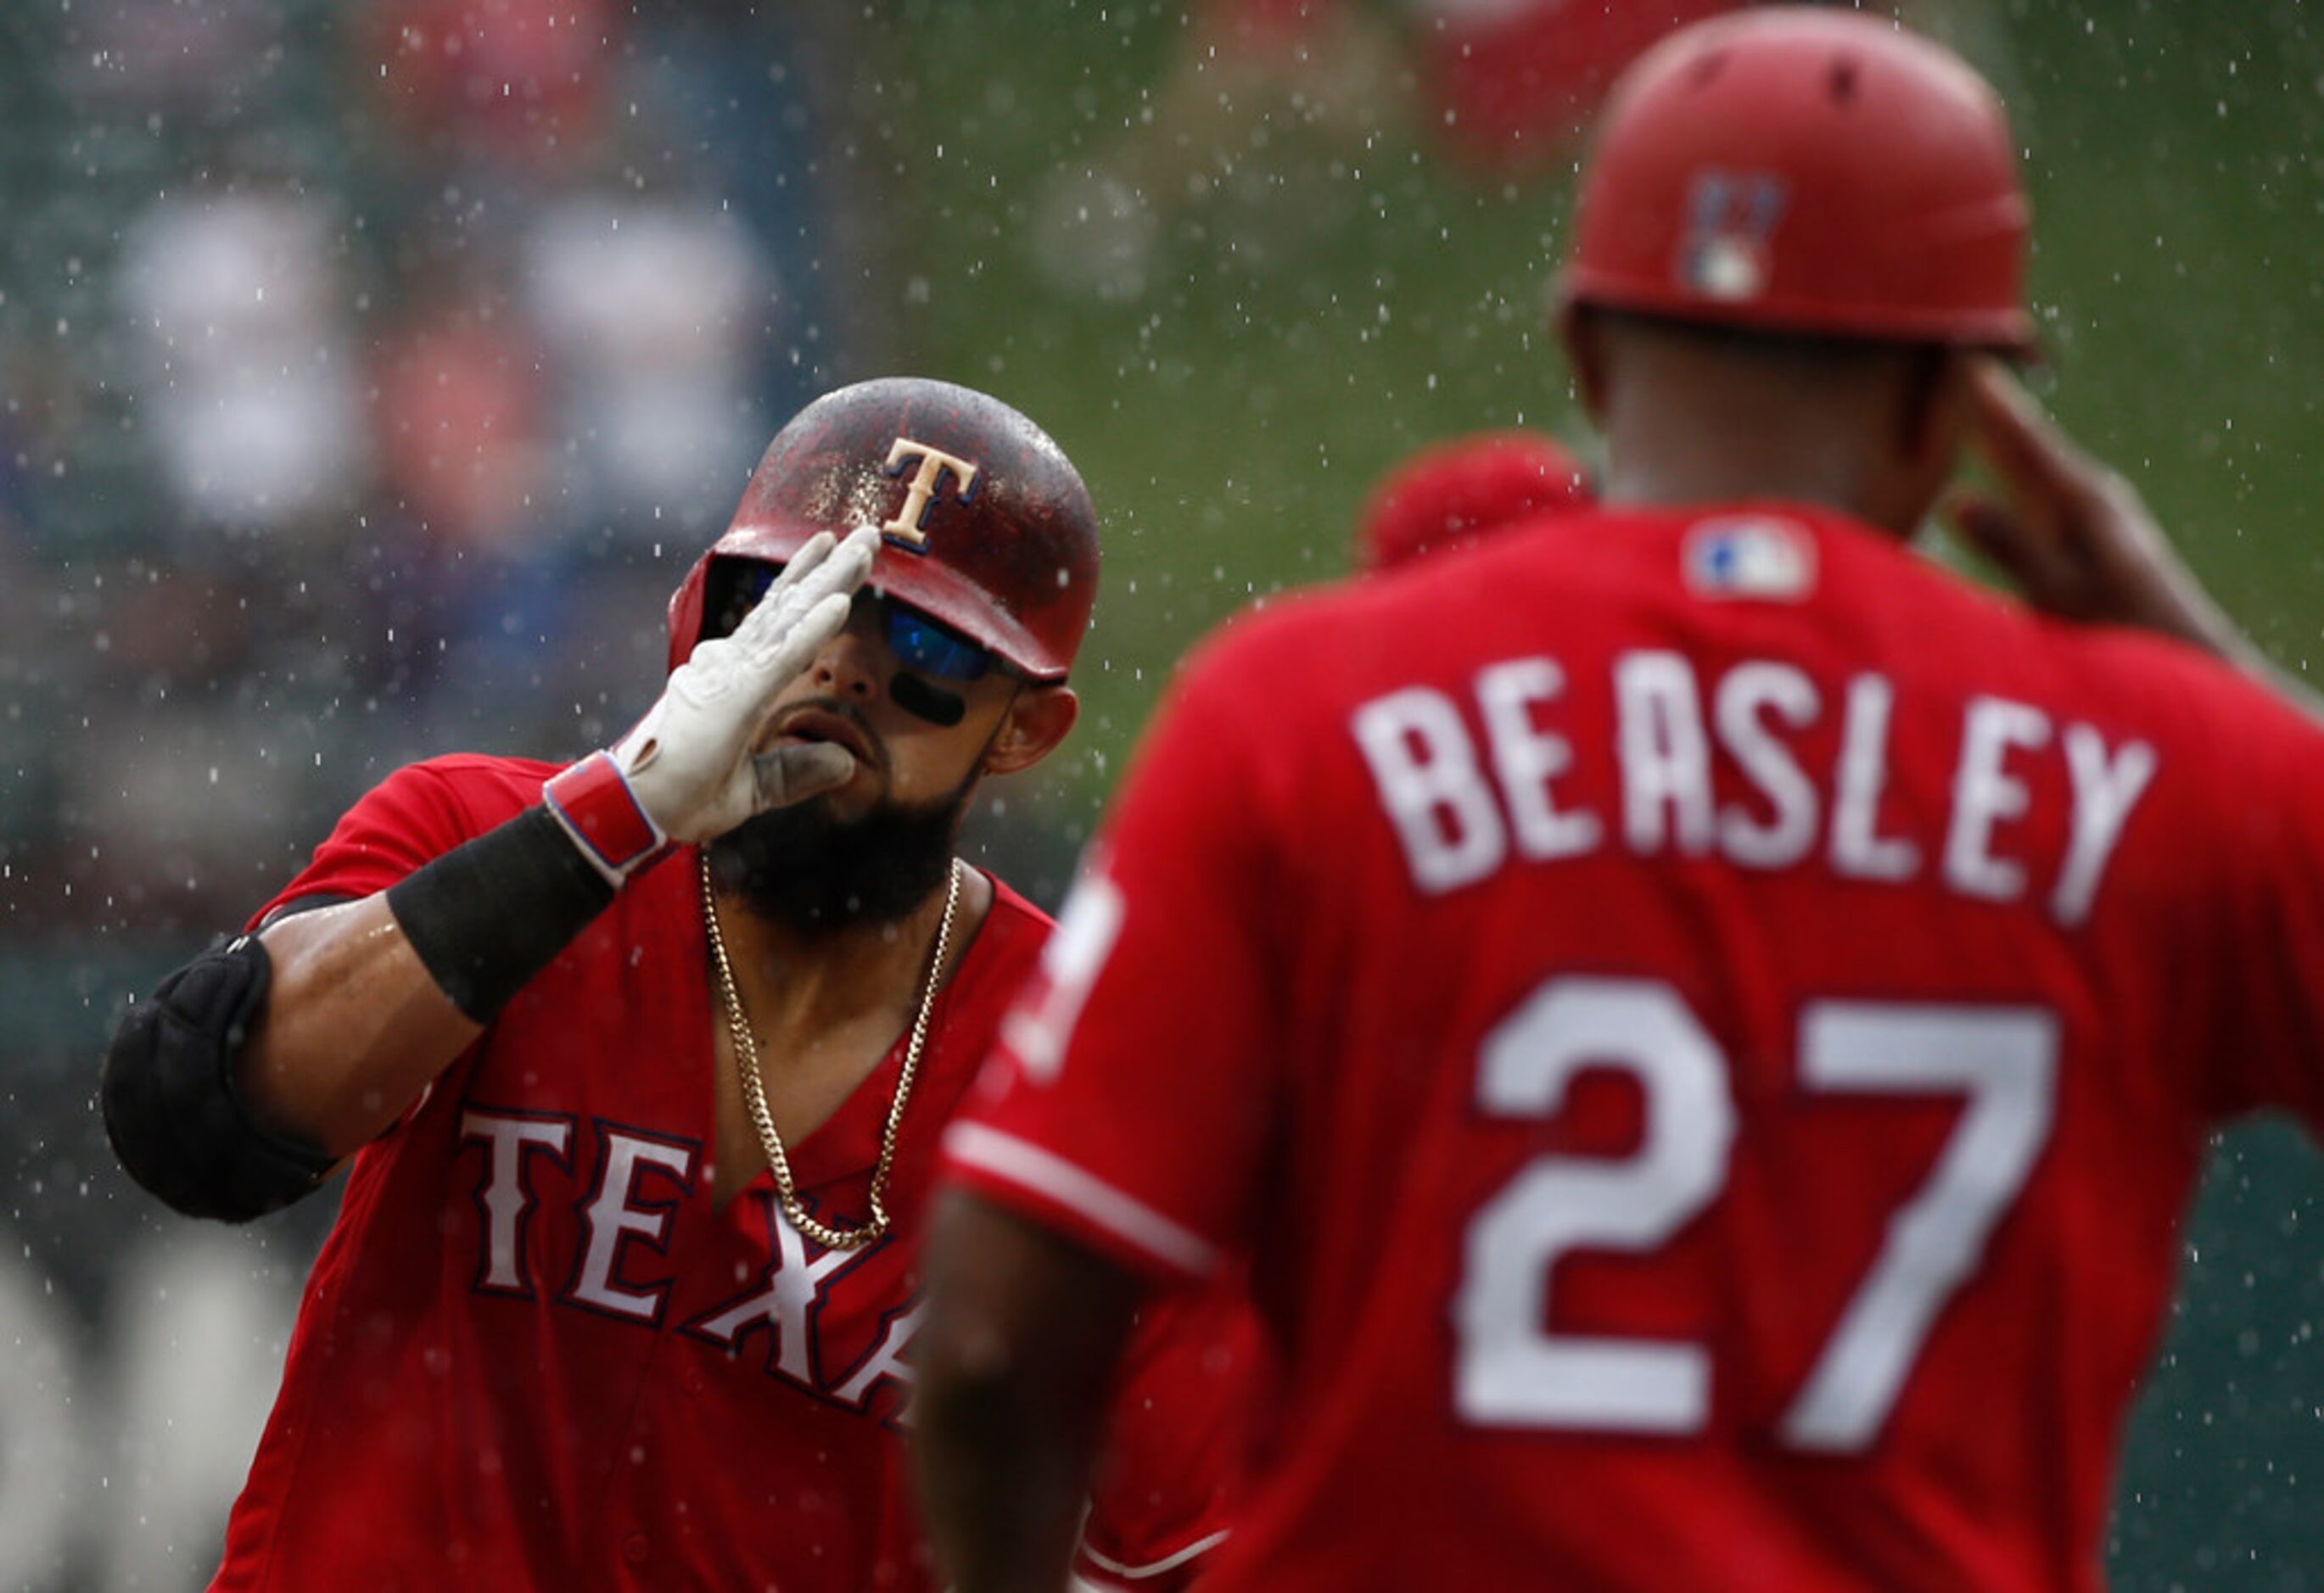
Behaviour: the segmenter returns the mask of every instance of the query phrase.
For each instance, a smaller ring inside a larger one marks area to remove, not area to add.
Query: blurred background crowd
[[[8,714],[7,846],[42,933],[229,925],[368,771],[477,738],[546,751],[590,744],[656,672],[638,598],[715,531],[770,427],[842,370],[890,355],[848,324],[869,162],[828,160],[853,26],[754,18],[744,6],[617,7],[602,0],[372,0],[360,5],[114,0],[13,26],[6,100],[48,120],[48,141],[13,141],[11,321],[1,352],[12,685],[28,702],[104,702],[107,711],[67,735],[46,711]]]
[[[24,0],[0,11],[0,1052],[14,1185],[0,1272],[0,1587],[198,1586],[279,1359],[290,1301],[327,1211],[300,1211],[234,1235],[162,1217],[113,1172],[90,1109],[97,1055],[119,1003],[266,898],[355,796],[399,762],[462,748],[569,757],[617,735],[659,689],[667,593],[729,513],[765,439],[804,401],[839,382],[908,370],[985,387],[1040,419],[1083,466],[1107,526],[1107,568],[1081,684],[1089,713],[1056,770],[979,814],[973,852],[1052,904],[1173,658],[1204,627],[1255,596],[1345,572],[1352,512],[1409,449],[1472,428],[1536,425],[1582,440],[1544,313],[1576,144],[1608,76],[1665,30],[1733,0]],[[1962,48],[2000,84],[2026,141],[2054,403],[2088,443],[2135,476],[2231,608],[2294,667],[2324,635],[2323,428],[2311,372],[2324,366],[2324,24],[2295,0],[1908,0],[1891,8]],[[2193,1233],[2181,1321],[2135,1434],[2114,1552],[2119,1588],[2324,1588],[2324,1173],[2288,1135],[2260,1128],[2223,1147]]]

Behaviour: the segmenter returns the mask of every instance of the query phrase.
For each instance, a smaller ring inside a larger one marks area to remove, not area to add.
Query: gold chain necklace
[[[747,1108],[766,1153],[784,1214],[798,1232],[827,1249],[855,1250],[886,1236],[891,1224],[884,1201],[906,1107],[916,1076],[959,901],[961,868],[955,859],[950,870],[945,903],[871,1182],[869,1222],[860,1229],[835,1229],[810,1217],[800,1200],[785,1148],[769,1108],[760,1073],[758,1048],[725,949],[712,885],[707,850],[701,854],[701,879],[705,916],[732,1034],[737,1068]]]

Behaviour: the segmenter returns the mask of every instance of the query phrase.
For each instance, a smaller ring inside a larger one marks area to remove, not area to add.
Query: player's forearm
[[[1075,1434],[1038,1388],[1038,1378],[1000,1380],[960,1376],[956,1365],[930,1378],[924,1360],[914,1404],[915,1438],[920,1450],[920,1499],[929,1530],[938,1542],[949,1585],[958,1593],[1020,1593],[1027,1589],[1064,1589],[1068,1586],[1084,1496],[1083,1482],[1091,1459],[1085,1437]]]
[[[267,1008],[238,1061],[237,1082],[262,1119],[340,1156],[364,1145],[398,1118],[428,1083],[615,898],[622,874],[593,860],[566,820],[544,805],[529,809],[435,858],[388,889],[361,902],[289,917],[268,928],[263,939],[278,965]],[[553,797],[565,776],[545,787]]]
[[[931,1314],[919,1337],[912,1419],[923,1508],[954,1593],[1018,1593],[1024,1589],[1062,1589],[1067,1586],[1093,1449],[1097,1390],[1069,1388],[1070,1365],[1046,1358],[1028,1335],[990,1317],[939,1275],[930,1294]]]
[[[955,1593],[1014,1593],[1065,1588],[1112,1377],[1139,1287],[1132,1277],[1071,1241],[979,1197],[963,1192],[942,1200],[926,1244],[927,1323],[918,1339],[913,1434],[923,1508]]]
[[[124,1012],[107,1049],[98,1089],[107,1136],[124,1171],[170,1207],[188,1215],[243,1222],[306,1197],[325,1180],[334,1165],[383,1129],[477,1033],[482,1020],[454,999],[408,937],[386,895],[286,916],[258,936],[241,935],[206,949]]]
[[[295,916],[270,926],[262,936],[272,959],[275,977],[263,1017],[244,1051],[236,1078],[254,1112],[277,1130],[304,1138],[337,1158],[348,1155],[381,1133],[482,1030],[448,997],[412,947],[383,894]]]

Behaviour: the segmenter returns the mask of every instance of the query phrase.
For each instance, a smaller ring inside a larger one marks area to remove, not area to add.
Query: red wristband
[[[601,750],[565,769],[543,784],[543,801],[567,831],[606,875],[618,879],[627,876],[669,845],[668,837],[643,810],[612,756]]]

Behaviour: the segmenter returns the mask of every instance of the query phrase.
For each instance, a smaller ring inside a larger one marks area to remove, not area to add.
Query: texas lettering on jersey
[[[779,1587],[788,1593],[931,1588],[936,1579],[913,1506],[899,1429],[909,1420],[910,1349],[920,1321],[914,1248],[942,1124],[958,1102],[1049,925],[1004,884],[936,1004],[887,1193],[897,1233],[856,1251],[826,1250],[783,1219],[764,1172],[722,1205],[712,1198],[715,1066],[709,953],[689,857],[641,873],[350,1168],[334,1229],[309,1279],[277,1403],[229,1523],[219,1588],[514,1587]],[[1093,1502],[1089,1540],[1120,1564],[1171,1568],[1137,1584],[1166,1588],[1187,1579],[1225,1520],[1245,1378],[1239,1363],[1212,1366],[1223,1330],[1147,1341],[1147,1363],[1121,1396],[1132,1422],[1115,1493]],[[461,755],[401,769],[357,804],[278,901],[365,896],[534,803],[552,765]],[[788,1147],[799,1197],[826,1222],[862,1221],[905,1047],[901,1040],[825,1123]],[[1185,1413],[1164,1425],[1142,1419],[1153,1408]]]
[[[476,1289],[632,1321],[657,1331],[668,1324],[677,1272],[665,1259],[674,1203],[694,1192],[701,1160],[699,1146],[595,1121],[586,1128],[571,1117],[496,1110],[470,1102],[460,1112],[459,1140],[484,1152],[455,1162],[455,1176],[470,1170],[479,1212]],[[680,1331],[741,1356],[763,1334],[762,1371],[853,1411],[885,1393],[890,1420],[908,1420],[905,1401],[911,1375],[903,1357],[920,1317],[917,1302],[880,1316],[879,1307],[895,1297],[895,1281],[885,1266],[871,1266],[862,1302],[847,1303],[845,1275],[881,1257],[890,1238],[853,1250],[824,1250],[782,1220],[770,1192],[753,1188],[738,1196],[756,1207],[767,1229],[766,1262],[732,1294],[679,1324]],[[542,1163],[578,1182],[579,1198],[567,1208],[543,1212]],[[873,1341],[827,1343],[819,1336],[827,1300],[842,1300],[832,1318],[860,1340],[868,1307],[878,1334]],[[576,1146],[595,1140],[594,1168],[575,1167]],[[550,1238],[527,1244],[544,1228]]]

